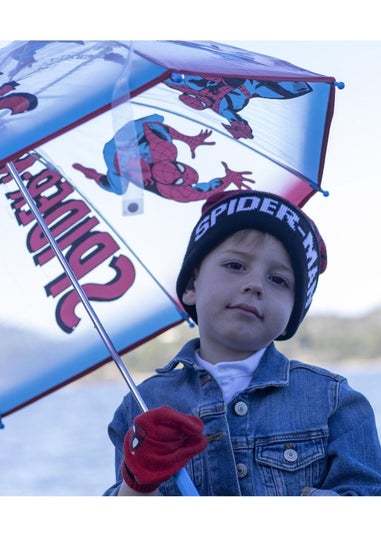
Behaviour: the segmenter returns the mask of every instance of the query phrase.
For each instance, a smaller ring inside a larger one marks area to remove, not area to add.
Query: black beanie
[[[176,289],[178,297],[181,301],[195,268],[199,266],[204,257],[229,236],[242,229],[256,229],[272,235],[281,242],[289,254],[295,275],[295,302],[285,334],[275,340],[286,340],[294,335],[308,310],[317,285],[319,274],[325,271],[327,261],[325,244],[312,220],[298,207],[281,197],[267,192],[251,191],[229,191],[212,195],[202,208],[202,215],[192,232],[177,282]],[[182,305],[191,318],[197,323],[197,315],[195,306]]]

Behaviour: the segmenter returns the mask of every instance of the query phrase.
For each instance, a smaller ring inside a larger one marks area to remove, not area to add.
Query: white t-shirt
[[[198,366],[208,371],[216,380],[219,384],[222,390],[225,403],[228,403],[236,393],[245,389],[251,380],[253,373],[257,367],[266,348],[260,350],[243,360],[227,362],[221,362],[214,364],[212,364],[201,357],[198,351],[195,352],[195,358]]]

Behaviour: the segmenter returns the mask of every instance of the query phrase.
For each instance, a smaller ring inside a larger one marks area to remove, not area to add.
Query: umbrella
[[[280,194],[302,207],[317,190],[325,195],[321,182],[337,83],[334,78],[307,71],[284,61],[219,43],[200,41],[15,41],[0,50],[0,193],[3,249],[2,280],[8,280],[3,292],[0,323],[5,341],[0,358],[0,413],[3,417],[113,359],[143,410],[147,409],[119,355],[188,318],[174,295],[175,280],[190,229],[200,210],[200,202],[218,190],[255,188]]]

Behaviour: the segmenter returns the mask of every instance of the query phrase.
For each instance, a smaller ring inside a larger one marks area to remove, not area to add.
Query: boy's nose
[[[248,293],[246,292],[250,292],[254,294],[258,297],[262,297],[263,295],[263,285],[261,281],[257,279],[252,279],[246,281],[243,286],[243,292]]]

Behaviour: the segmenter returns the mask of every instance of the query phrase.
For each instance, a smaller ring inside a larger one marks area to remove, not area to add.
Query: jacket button
[[[291,448],[284,450],[284,459],[289,462],[295,462],[298,458],[298,454],[296,450]]]
[[[248,470],[246,465],[242,463],[238,463],[236,466],[238,477],[239,479],[244,478],[247,474]]]
[[[234,407],[234,410],[237,415],[242,416],[246,414],[248,410],[248,409],[247,405],[242,401],[240,401],[236,403]]]

